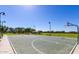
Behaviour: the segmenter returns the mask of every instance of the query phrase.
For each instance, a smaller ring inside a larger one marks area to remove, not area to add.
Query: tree
[[[7,26],[3,26],[3,33],[6,33],[9,28]]]
[[[25,29],[20,27],[16,27],[18,28],[15,28],[15,32],[18,33],[24,33]]]
[[[38,31],[38,34],[40,34],[44,31]]]
[[[25,28],[24,34],[25,33],[30,34],[35,32],[37,30],[30,28]]]

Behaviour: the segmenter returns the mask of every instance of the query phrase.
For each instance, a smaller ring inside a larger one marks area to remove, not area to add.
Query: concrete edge
[[[14,54],[17,54],[16,50],[15,49],[11,41],[8,39],[8,37],[7,38],[14,53]],[[7,36],[7,35],[6,35]]]
[[[69,54],[73,54],[74,51],[77,45],[77,42],[72,49]]]
[[[10,44],[14,53],[14,54],[18,54],[17,53],[14,47],[13,48],[13,43],[12,45],[11,41],[9,41]]]

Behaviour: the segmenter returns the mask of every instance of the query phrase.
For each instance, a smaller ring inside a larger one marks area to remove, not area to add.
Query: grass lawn
[[[73,34],[73,33],[51,33],[51,36],[56,36],[57,37],[77,38],[77,34]],[[42,35],[43,36],[44,35],[44,36],[50,36],[49,33],[33,34],[32,35]],[[5,33],[7,36],[20,35],[20,34],[13,34],[13,33]],[[22,34],[21,34],[22,35]]]
[[[18,34],[8,33],[3,34],[9,36],[17,35]]]
[[[8,33],[3,34],[9,36],[20,35],[24,35],[26,34],[21,34],[9,33]]]
[[[38,35],[40,35],[51,36],[62,37],[73,38],[77,38],[77,34],[69,33],[51,33],[51,35],[48,34],[50,33],[42,33]]]

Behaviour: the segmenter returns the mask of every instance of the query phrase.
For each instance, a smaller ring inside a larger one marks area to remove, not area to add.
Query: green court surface
[[[59,37],[46,36],[42,36],[28,35],[17,35],[13,36],[8,36],[8,39],[11,41],[13,46],[18,54],[69,54],[72,49],[74,46],[76,42],[76,39],[65,38]]]

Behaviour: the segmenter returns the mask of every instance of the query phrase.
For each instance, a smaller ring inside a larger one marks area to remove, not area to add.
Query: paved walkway
[[[79,44],[78,44],[75,49],[73,53],[74,54],[79,54]]]
[[[1,40],[0,43],[0,54],[14,54],[14,53],[10,44],[8,40],[6,35],[1,39],[0,40]]]

